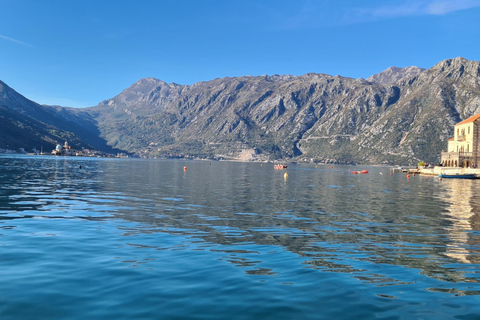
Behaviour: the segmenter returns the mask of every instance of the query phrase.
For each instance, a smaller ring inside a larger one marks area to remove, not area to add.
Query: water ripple
[[[112,160],[0,156],[0,239],[3,287],[0,292],[7,302],[0,312],[6,318],[34,318],[35,313],[54,318],[66,318],[81,314],[85,318],[191,318],[203,314],[208,319],[243,318],[316,318],[321,314],[324,318],[379,318],[390,319],[467,317],[477,313],[480,288],[480,185],[473,181],[442,181],[413,177],[408,180],[401,174],[380,175],[382,168],[368,168],[370,174],[359,177],[349,174],[347,167],[317,169],[310,166],[289,166],[289,180],[284,180],[282,172],[254,163],[223,163],[189,162],[189,171],[183,172],[184,163],[179,161]],[[347,317],[344,312],[345,300],[350,311]]]

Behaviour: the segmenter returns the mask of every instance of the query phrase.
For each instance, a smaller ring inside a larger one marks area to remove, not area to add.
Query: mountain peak
[[[375,83],[380,84],[388,84],[400,80],[404,78],[410,78],[420,73],[425,70],[425,69],[414,66],[411,66],[403,68],[392,66],[381,72],[377,74],[375,74],[365,80]]]
[[[133,85],[139,84],[140,85],[157,84],[167,84],[167,83],[159,79],[152,77],[145,77],[147,78],[143,78],[135,82]]]
[[[449,64],[447,65],[456,64],[462,64],[470,62],[470,61],[462,57],[455,57],[457,58],[452,58],[446,59],[438,63],[437,64],[437,65],[444,64]]]
[[[463,66],[472,65],[479,65],[479,61],[474,61],[468,60],[462,57],[456,57],[458,58],[453,58],[444,60],[438,63],[432,67],[433,71],[438,69],[442,70],[446,70],[448,68],[453,68],[455,69]]]
[[[129,87],[116,96],[111,99],[101,102],[100,105],[105,105],[123,108],[127,106],[131,106],[137,104],[142,104],[147,101],[152,101],[156,100],[158,104],[163,105],[165,101],[169,101],[177,96],[185,86],[174,83],[167,83],[161,80],[151,77],[143,78],[134,83]]]
[[[432,74],[437,75],[445,74],[449,77],[454,77],[455,79],[464,75],[469,75],[473,77],[480,77],[480,62],[478,61],[468,60],[462,57],[456,57],[458,58],[447,59],[442,61],[438,63],[429,70]]]

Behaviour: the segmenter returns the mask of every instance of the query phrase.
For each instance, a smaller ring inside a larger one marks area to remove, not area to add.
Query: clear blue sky
[[[480,60],[480,0],[287,0],[93,0],[0,0],[0,79],[28,98],[40,103],[79,107],[92,106],[119,93],[136,81],[145,77],[153,77],[169,82],[188,84],[226,76],[288,74],[300,75],[311,72],[365,78],[392,66],[404,67],[412,65],[428,68],[445,59],[461,56],[471,60]]]

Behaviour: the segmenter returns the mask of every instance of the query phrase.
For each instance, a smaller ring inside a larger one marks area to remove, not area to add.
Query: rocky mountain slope
[[[366,79],[367,81],[372,82],[379,84],[389,84],[400,80],[404,78],[409,78],[413,77],[417,75],[421,72],[425,71],[425,69],[414,66],[403,68],[395,67],[391,67],[385,70]]]
[[[45,140],[52,144],[68,139],[72,144],[104,150],[115,148],[143,156],[164,156],[187,155],[209,158],[219,157],[296,160],[306,158],[343,163],[365,163],[414,164],[421,160],[437,162],[451,135],[454,123],[480,112],[480,62],[459,58],[444,60],[428,70],[412,67],[403,69],[391,68],[366,80],[319,74],[306,74],[302,76],[283,75],[225,78],[187,85],[169,84],[153,78],[142,79],[111,99],[101,102],[98,106],[82,109],[41,106],[24,98],[2,83],[0,87],[0,127],[2,131],[0,148],[12,144],[38,148]]]
[[[0,149],[18,151],[19,148],[23,148],[29,152],[35,149],[39,151],[43,148],[43,152],[50,152],[58,143],[62,143],[69,140],[70,144],[78,148],[88,148],[106,151],[113,151],[99,135],[95,120],[88,113],[83,113],[78,109],[55,106],[42,106],[26,98],[8,86],[4,82],[0,81]]]
[[[308,74],[301,76],[274,76],[223,78],[187,86],[166,83],[152,78],[142,79],[117,96],[85,111],[97,120],[101,136],[112,146],[145,155],[156,156],[182,153],[207,157],[219,155],[235,157],[247,149],[265,157],[286,159],[309,158],[347,163],[414,163],[419,160],[438,161],[441,152],[446,146],[446,140],[452,135],[454,123],[480,111],[480,62],[457,58],[443,61],[428,70],[411,69],[398,73],[406,76],[394,81],[383,76],[372,76],[380,83],[323,74]]]

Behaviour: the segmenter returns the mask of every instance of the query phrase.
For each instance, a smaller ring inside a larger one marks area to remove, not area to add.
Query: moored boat
[[[439,178],[452,178],[469,179],[474,179],[476,178],[475,174],[462,174],[458,173],[460,174],[439,174]]]
[[[368,171],[367,170],[364,170],[360,171],[352,171],[352,174],[368,174]]]
[[[276,169],[285,169],[289,166],[285,165],[279,164],[275,164],[274,167]]]

